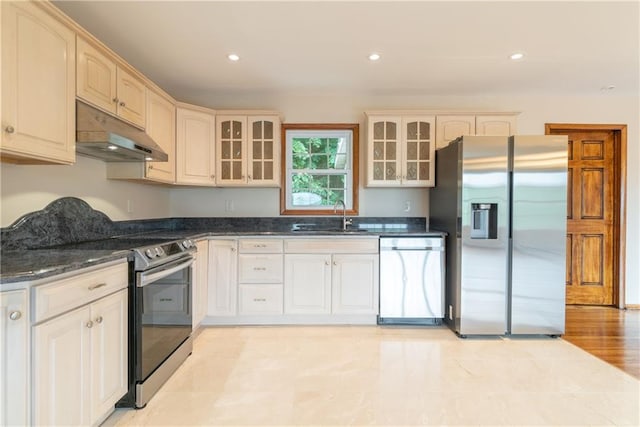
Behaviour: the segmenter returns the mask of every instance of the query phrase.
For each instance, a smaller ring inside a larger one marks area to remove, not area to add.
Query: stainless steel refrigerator
[[[436,151],[436,186],[430,190],[429,228],[448,232],[446,261],[445,320],[459,336],[478,335],[541,334],[558,335],[564,334],[565,318],[567,173],[567,136],[513,136],[509,137],[465,136]]]

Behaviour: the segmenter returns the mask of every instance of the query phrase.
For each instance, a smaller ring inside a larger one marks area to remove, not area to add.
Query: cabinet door
[[[4,2],[0,3],[2,10],[1,46],[2,112],[0,138],[0,150],[2,158],[22,162],[73,163],[75,159],[75,90],[76,86],[75,47],[75,33],[40,9],[35,2]]]
[[[436,149],[446,146],[451,141],[461,136],[475,135],[475,115],[456,115],[454,116],[437,116],[436,121]]]
[[[385,187],[383,186],[397,187],[400,183],[402,173],[401,165],[402,122],[400,117],[377,117],[373,116],[368,118],[368,142],[367,185],[372,186]]]
[[[331,310],[331,255],[309,254],[286,254],[285,259],[284,288],[284,312],[288,314],[329,314]]]
[[[77,96],[102,109],[115,115],[117,111],[117,93],[116,64],[106,56],[83,39],[77,36]]]
[[[197,257],[194,268],[195,274],[192,296],[193,318],[193,325],[194,329],[199,325],[207,314],[208,294],[208,249],[209,245],[208,240],[203,240],[198,242],[197,243]]]
[[[29,400],[28,388],[29,350],[29,330],[27,306],[27,290],[17,290],[15,291],[0,292],[0,376],[2,380],[0,384],[0,425],[7,426],[15,425],[16,426],[29,424],[28,404]]]
[[[345,254],[343,255],[333,255],[332,276],[332,312],[342,314],[378,314],[378,255],[357,255]]]
[[[91,344],[91,311],[89,305],[33,327],[33,398],[33,425],[89,425],[91,421],[89,399],[91,388],[91,364],[90,360]]]
[[[279,118],[270,116],[266,117],[250,116],[248,119],[248,127],[247,184],[253,186],[280,186],[280,123]]]
[[[172,102],[152,91],[149,91],[147,99],[147,125],[146,132],[162,149],[168,156],[168,162],[146,162],[146,178],[155,181],[167,183],[174,183],[176,178],[175,169],[176,165],[175,146],[175,129],[176,118],[175,107]]]
[[[516,126],[516,117],[514,116],[503,115],[485,116],[480,115],[476,117],[476,135],[497,136],[509,136],[517,133]]]
[[[246,116],[218,116],[216,120],[216,131],[217,149],[216,153],[217,163],[216,183],[219,185],[243,185],[247,183],[246,162],[246,134],[247,120]]]
[[[117,115],[122,118],[144,129],[146,120],[146,86],[139,80],[123,69],[118,66],[117,73],[117,97],[118,101],[117,106]]]
[[[91,374],[91,424],[95,423],[100,421],[113,410],[115,404],[128,390],[128,307],[127,290],[125,289],[102,299],[91,305],[91,317],[93,324],[91,331],[91,359],[92,363]]]
[[[226,316],[232,316],[237,314],[237,253],[235,240],[211,240],[209,243],[209,263],[208,315],[215,316],[219,315]]]
[[[402,127],[403,138],[402,151],[402,182],[403,186],[433,186],[435,181],[435,161],[435,143],[434,139],[435,133],[435,117],[431,116],[420,116],[416,117],[402,117]]]
[[[181,184],[215,186],[215,115],[183,108],[177,108],[176,166],[176,183]]]

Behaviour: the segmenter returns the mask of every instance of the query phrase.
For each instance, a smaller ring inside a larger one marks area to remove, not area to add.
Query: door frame
[[[614,225],[613,248],[614,264],[618,269],[614,269],[613,298],[614,305],[621,309],[626,308],[625,296],[626,282],[626,217],[627,195],[627,124],[589,124],[567,123],[545,123],[545,134],[548,135],[552,132],[567,131],[592,131],[596,130],[613,132],[615,149],[614,158]]]

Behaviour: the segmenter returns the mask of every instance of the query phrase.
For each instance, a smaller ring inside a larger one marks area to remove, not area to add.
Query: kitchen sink
[[[360,234],[369,232],[367,229],[353,228],[349,228],[345,230],[338,228],[326,228],[303,226],[298,226],[294,225],[291,229],[292,232],[303,234]]]

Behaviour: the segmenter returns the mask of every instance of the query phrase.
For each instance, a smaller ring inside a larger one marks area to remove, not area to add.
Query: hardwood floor
[[[584,306],[568,305],[566,309],[566,328],[564,339],[582,349],[640,379],[640,310],[621,310],[611,307]]]

